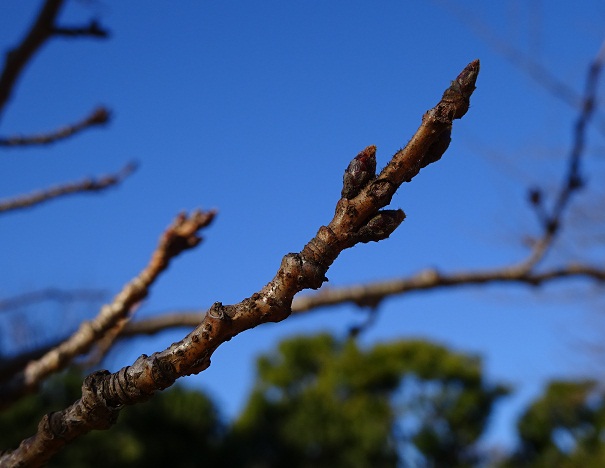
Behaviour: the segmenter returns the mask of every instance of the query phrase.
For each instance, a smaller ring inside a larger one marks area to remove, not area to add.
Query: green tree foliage
[[[117,425],[109,431],[96,431],[88,434],[69,446],[50,462],[49,466],[64,467],[167,467],[199,467],[201,459],[210,466],[223,466],[220,462],[224,429],[214,405],[203,393],[176,386],[170,390],[157,395],[146,403],[127,408],[121,414]],[[24,398],[10,409],[0,414],[0,447],[6,448],[16,446],[20,440],[32,434],[35,429],[30,422],[39,420],[42,415],[57,408],[61,408],[77,399],[82,381],[82,375],[68,374],[50,382],[39,394]]]
[[[240,461],[248,460],[249,466],[339,466],[356,467],[396,466],[397,460],[436,466],[469,466],[476,458],[474,445],[483,432],[494,402],[507,391],[503,386],[489,386],[483,380],[480,360],[424,341],[399,341],[361,350],[354,340],[338,341],[330,335],[295,338],[281,343],[276,352],[260,358],[258,364],[258,379],[247,406],[234,426],[232,434]]]
[[[605,394],[595,381],[586,380],[577,382],[559,381],[551,382],[544,394],[531,405],[519,420],[518,431],[521,441],[519,450],[504,466],[541,468],[546,467],[568,467],[599,468],[605,466]]]
[[[244,410],[230,426],[222,422],[213,403],[202,392],[176,387],[156,396],[145,404],[124,409],[117,425],[110,430],[91,433],[71,445],[56,458],[51,466],[109,466],[132,467],[176,466],[283,467],[376,467],[415,466],[455,467],[472,466],[479,461],[476,443],[483,433],[494,403],[508,391],[503,387],[489,385],[484,381],[480,360],[424,341],[397,341],[363,349],[352,339],[340,340],[323,333],[317,336],[292,338],[281,343],[276,350],[258,359],[256,383]],[[46,386],[40,394],[23,400],[11,410],[0,415],[0,445],[12,447],[34,430],[27,423],[78,398],[80,376],[66,375]]]

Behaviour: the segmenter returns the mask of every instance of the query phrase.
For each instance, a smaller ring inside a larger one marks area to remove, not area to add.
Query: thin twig
[[[29,349],[25,351],[21,351],[20,353],[7,356],[5,355],[0,355],[0,386],[3,381],[8,380],[21,371],[26,364],[30,361],[39,358],[45,354],[51,349],[58,345],[60,341],[49,343],[39,346],[33,349]]]
[[[203,319],[207,311],[203,310],[193,310],[191,311],[181,311],[161,314],[150,318],[136,321],[132,321],[125,326],[120,334],[120,338],[124,338],[141,335],[152,335],[167,329],[184,327],[193,328],[199,325]],[[296,299],[292,306],[292,313],[296,312],[295,307]]]
[[[94,289],[83,289],[67,290],[56,288],[46,288],[41,290],[31,291],[15,296],[3,299],[0,299],[0,312],[6,312],[25,307],[38,303],[46,301],[51,301],[65,304],[80,301],[100,301],[107,298],[107,292],[102,290]]]
[[[317,234],[300,252],[285,255],[276,276],[257,293],[235,305],[225,306],[219,302],[214,304],[197,327],[180,341],[151,356],[142,355],[131,365],[113,374],[106,371],[95,372],[84,380],[81,399],[65,409],[46,415],[39,424],[36,434],[22,442],[18,448],[0,457],[0,464],[40,465],[46,462],[66,444],[91,430],[107,429],[114,424],[120,411],[125,406],[148,400],[156,391],[170,387],[178,377],[200,373],[209,366],[211,355],[223,343],[242,332],[266,322],[278,322],[290,316],[293,297],[302,289],[318,289],[326,279],[327,270],[342,251],[361,242],[378,241],[388,238],[404,219],[402,210],[383,210],[402,183],[410,181],[425,166],[439,159],[448,146],[453,119],[462,118],[467,111],[479,70],[479,61],[474,61],[468,65],[446,91],[438,104],[423,116],[422,123],[406,147],[396,153],[379,175],[374,176],[371,171],[375,147],[368,147],[357,156],[345,173],[343,191],[345,195],[338,201],[334,217],[327,226],[321,226]]]
[[[16,83],[24,68],[47,40],[54,36],[73,37],[85,37],[104,38],[108,37],[108,32],[93,21],[88,26],[81,28],[71,28],[59,27],[55,23],[65,0],[46,0],[36,19],[21,42],[7,53],[3,70],[0,74],[0,116],[3,111],[13,92]]]
[[[200,230],[211,223],[215,215],[214,211],[203,212],[195,211],[189,217],[181,213],[161,237],[160,241],[147,266],[125,286],[112,302],[102,307],[99,313],[93,320],[83,322],[75,333],[58,346],[52,349],[39,359],[29,362],[23,371],[16,375],[9,381],[0,385],[0,407],[4,407],[19,396],[36,390],[40,383],[50,375],[63,369],[76,357],[89,351],[96,342],[108,334],[116,326],[120,327],[122,322],[129,317],[134,307],[148,295],[150,288],[160,274],[165,271],[172,259],[182,252],[198,245],[202,239],[198,234]]]
[[[57,186],[25,195],[18,196],[10,199],[0,200],[0,213],[32,207],[59,197],[78,193],[89,192],[95,192],[104,190],[120,183],[135,171],[137,166],[136,163],[131,162],[118,173],[107,175],[96,179],[88,178],[78,182],[68,183]]]
[[[560,79],[543,65],[537,61],[531,56],[514,47],[507,38],[500,37],[491,29],[469,8],[465,8],[462,3],[449,0],[432,0],[459,19],[462,23],[468,27],[489,46],[521,71],[525,73],[539,85],[557,99],[576,109],[583,110],[585,102],[581,94],[577,92],[564,81]],[[605,125],[602,115],[598,115],[598,126],[601,133],[605,133]]]
[[[46,0],[46,1],[37,18],[21,43],[16,47],[7,53],[4,69],[0,75],[0,114],[11,96],[15,83],[23,69],[37,51],[52,35],[55,22],[64,0]]]
[[[35,145],[47,145],[70,137],[84,130],[92,127],[106,124],[110,118],[110,112],[104,107],[99,107],[92,111],[92,113],[80,121],[49,133],[27,136],[16,136],[0,138],[0,147],[34,146]]]
[[[105,39],[109,37],[109,31],[101,26],[96,20],[91,20],[88,26],[80,27],[54,27],[52,33],[56,36],[61,36],[70,38],[81,37],[92,37]]]
[[[541,190],[537,188],[531,188],[529,198],[534,207],[539,220],[542,224],[543,232],[542,237],[536,240],[528,258],[517,267],[521,270],[529,271],[537,265],[546,255],[560,231],[564,214],[574,194],[581,190],[584,186],[584,178],[581,172],[581,160],[585,150],[586,135],[589,123],[594,114],[596,107],[599,76],[605,63],[605,40],[590,66],[587,73],[585,91],[582,103],[581,111],[574,126],[574,137],[568,160],[568,168],[563,181],[555,196],[555,200],[550,211],[544,205],[544,196]]]

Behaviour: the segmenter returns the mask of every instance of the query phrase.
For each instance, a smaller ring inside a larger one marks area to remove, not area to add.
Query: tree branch
[[[65,139],[91,127],[106,124],[110,118],[110,112],[104,107],[100,107],[92,111],[90,115],[78,122],[58,129],[52,132],[48,133],[29,136],[16,136],[0,138],[0,147],[32,146],[35,145],[47,145]]]
[[[109,37],[109,31],[101,26],[96,20],[91,20],[88,26],[80,27],[54,27],[52,31],[53,35],[71,38],[78,37],[91,37],[105,39]]]
[[[94,289],[86,289],[66,290],[55,288],[47,288],[42,290],[32,291],[12,297],[0,299],[0,313],[6,312],[33,304],[45,301],[53,301],[61,303],[66,303],[78,301],[100,301],[107,297],[107,292],[102,290]]]
[[[118,184],[135,171],[137,167],[135,163],[130,163],[118,173],[104,176],[97,179],[88,178],[78,182],[68,183],[47,189],[5,200],[0,200],[0,213],[15,210],[32,207],[55,198],[72,194],[86,192],[94,192],[103,190]]]
[[[292,313],[302,313],[321,307],[349,303],[362,307],[377,307],[385,298],[410,292],[436,289],[445,287],[494,283],[514,283],[535,286],[558,279],[576,277],[588,278],[601,282],[605,281],[605,270],[588,265],[572,264],[537,273],[531,270],[544,257],[561,225],[561,219],[573,193],[584,185],[580,170],[580,164],[585,145],[585,135],[588,124],[596,108],[598,78],[605,62],[605,41],[595,59],[589,67],[586,80],[586,87],[581,109],[574,128],[574,139],[570,153],[567,173],[555,197],[555,201],[550,212],[544,205],[544,196],[541,190],[533,187],[529,193],[529,200],[535,209],[544,232],[541,238],[535,242],[529,256],[519,264],[497,269],[491,269],[486,271],[443,273],[433,269],[423,271],[414,276],[340,288],[325,288],[317,293],[296,297],[292,304]],[[151,318],[129,323],[123,330],[121,337],[128,337],[142,334],[151,335],[169,328],[197,326],[206,312],[202,310],[193,310],[164,314]],[[363,168],[357,158],[352,162],[356,176],[362,174]],[[346,180],[343,195],[349,190]]]
[[[197,232],[211,223],[215,215],[214,211],[203,212],[197,210],[190,216],[181,213],[162,235],[159,243],[148,264],[139,275],[126,284],[122,290],[111,303],[102,307],[97,317],[90,321],[83,322],[75,333],[58,346],[52,349],[39,359],[29,362],[25,369],[10,380],[0,386],[0,407],[4,407],[19,396],[36,390],[39,384],[51,374],[63,369],[77,356],[88,352],[96,342],[116,328],[120,329],[128,319],[133,308],[149,294],[149,289],[159,276],[168,266],[171,260],[182,252],[198,245],[202,239]]]
[[[46,0],[46,1],[37,18],[21,43],[16,47],[7,53],[4,68],[0,77],[0,114],[10,97],[15,83],[24,67],[38,50],[52,35],[55,21],[64,0]]]
[[[442,273],[433,269],[424,270],[413,276],[342,287],[333,287],[323,288],[316,293],[295,297],[292,303],[292,314],[301,314],[324,307],[350,303],[362,307],[378,307],[382,301],[388,298],[412,292],[419,292],[448,287],[509,283],[523,284],[535,287],[555,280],[567,278],[586,278],[605,283],[605,270],[585,265],[571,265],[538,273],[521,274],[516,270],[502,269],[468,272]],[[124,338],[140,335],[152,335],[171,328],[187,327],[192,328],[198,326],[207,311],[201,310],[188,310],[162,314],[146,319],[131,322],[125,326],[120,336]]]
[[[182,311],[166,313],[149,318],[128,323],[123,329],[119,338],[126,338],[139,335],[152,335],[167,329],[183,327],[193,328],[199,325],[207,312],[206,310],[193,310],[189,311]],[[292,306],[292,313],[296,313],[295,306],[297,300],[294,300]]]
[[[596,108],[598,85],[599,76],[605,63],[605,40],[601,46],[595,58],[589,67],[586,78],[585,92],[583,97],[581,110],[574,127],[574,137],[568,160],[568,170],[558,191],[550,211],[544,205],[544,195],[539,188],[531,188],[529,194],[529,200],[534,207],[539,220],[542,224],[543,234],[535,242],[529,257],[519,265],[519,269],[529,271],[544,258],[560,231],[564,214],[571,200],[572,196],[584,187],[584,180],[581,170],[581,160],[584,153],[587,128]]]
[[[218,346],[241,332],[266,322],[278,322],[290,316],[293,296],[305,288],[318,289],[326,279],[327,270],[342,250],[352,247],[360,242],[378,241],[387,238],[404,219],[402,210],[383,210],[401,184],[412,179],[423,167],[439,159],[449,143],[452,121],[463,116],[467,112],[479,69],[479,61],[474,61],[467,66],[447,90],[438,104],[424,115],[420,127],[405,148],[397,152],[378,176],[354,174],[360,172],[370,172],[376,147],[369,147],[357,156],[358,163],[345,171],[343,193],[348,180],[348,189],[343,197],[338,201],[334,218],[327,226],[322,226],[315,237],[298,253],[290,253],[285,256],[275,277],[257,293],[237,304],[226,306],[218,302],[213,305],[198,326],[182,340],[151,356],[142,355],[133,364],[113,374],[106,371],[95,372],[87,377],[83,383],[81,399],[65,409],[46,415],[40,423],[36,434],[22,442],[18,448],[0,458],[0,464],[42,465],[66,444],[91,430],[106,429],[114,424],[120,411],[124,406],[147,400],[157,391],[171,386],[178,377],[201,372],[209,366],[211,356]]]
[[[79,37],[84,36],[100,38],[108,37],[108,32],[99,26],[95,21],[91,21],[89,26],[82,28],[68,28],[58,27],[55,23],[64,0],[46,0],[37,17],[21,43],[7,53],[4,67],[0,75],[0,116],[10,98],[17,80],[27,64],[46,41],[53,36]]]
[[[456,17],[494,50],[516,67],[532,79],[555,98],[562,101],[573,108],[583,110],[585,102],[584,97],[565,82],[561,80],[543,65],[527,54],[513,46],[509,38],[500,36],[488,27],[484,23],[470,8],[465,8],[461,3],[448,0],[432,0]],[[605,132],[602,116],[601,115],[599,126],[601,133]]]

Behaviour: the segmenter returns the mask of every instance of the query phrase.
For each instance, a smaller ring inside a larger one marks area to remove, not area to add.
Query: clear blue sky
[[[340,191],[342,172],[352,157],[367,145],[377,144],[379,167],[411,137],[424,113],[468,62],[479,57],[482,69],[469,114],[455,124],[452,144],[443,161],[429,167],[395,196],[392,206],[403,208],[409,217],[388,241],[357,247],[342,254],[327,275],[334,286],[412,274],[431,266],[447,271],[505,265],[524,257],[523,236],[537,233],[535,220],[525,201],[526,187],[535,182],[551,188],[561,179],[576,113],[515,67],[440,2],[356,1],[259,2],[225,1],[138,2],[70,1],[61,20],[66,24],[80,24],[95,16],[113,32],[110,41],[56,39],[48,43],[27,69],[1,122],[0,135],[37,133],[80,119],[99,103],[111,107],[115,117],[106,129],[94,129],[53,147],[3,150],[0,159],[1,198],[84,177],[116,171],[133,158],[142,164],[138,172],[120,187],[99,195],[75,196],[0,218],[1,297],[49,286],[64,288],[103,288],[115,293],[146,264],[161,232],[181,209],[217,208],[220,214],[199,248],[178,258],[137,313],[140,317],[177,308],[206,308],[215,301],[232,304],[250,295],[272,278],[284,253],[300,250],[322,224],[329,222]],[[515,385],[517,394],[500,406],[490,440],[508,444],[515,415],[549,378],[587,373],[591,359],[576,343],[594,327],[594,297],[585,298],[582,283],[572,297],[558,285],[535,290],[509,285],[414,294],[385,301],[376,324],[362,337],[364,343],[419,336],[484,356],[488,377]],[[529,54],[580,93],[588,63],[596,54],[604,35],[605,6],[601,1],[569,2],[473,1],[463,3],[487,30],[521,52]],[[210,391],[228,417],[240,408],[251,381],[254,358],[291,334],[328,330],[341,335],[365,317],[357,310],[343,305],[246,332],[218,349],[209,370],[187,380]],[[3,2],[0,18],[0,43],[5,50],[21,38],[39,2]],[[110,356],[112,371],[183,337],[176,331],[137,341]],[[74,326],[78,318],[96,311],[52,307],[34,327],[37,340]],[[592,130],[589,143],[602,150],[588,162],[592,174],[603,175],[603,137]]]

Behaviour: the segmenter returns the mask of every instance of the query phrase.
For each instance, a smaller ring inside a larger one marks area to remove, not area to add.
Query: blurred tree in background
[[[131,320],[173,258],[201,243],[200,231],[212,222],[214,211],[179,214],[163,234],[149,261],[105,306],[95,307],[109,297],[103,290],[45,288],[0,299],[0,311],[11,315],[0,335],[0,449],[15,449],[0,455],[0,466],[30,460],[35,466],[56,453],[49,466],[87,466],[380,467],[384,466],[425,467],[604,467],[605,391],[596,380],[553,381],[517,420],[517,443],[511,453],[497,452],[483,442],[496,406],[515,389],[485,377],[481,356],[465,354],[429,341],[401,340],[363,346],[355,338],[372,327],[385,299],[402,294],[468,285],[515,284],[534,287],[561,280],[601,284],[605,281],[603,263],[591,254],[602,246],[570,255],[550,255],[562,232],[571,200],[587,186],[585,141],[592,118],[602,126],[598,95],[599,74],[605,63],[605,43],[589,65],[583,95],[554,79],[546,70],[506,47],[500,52],[577,112],[564,177],[556,188],[542,179],[524,191],[538,227],[525,238],[524,257],[499,258],[442,269],[430,268],[379,281],[329,288],[299,297],[302,289],[318,289],[327,279],[326,272],[341,252],[357,244],[385,240],[406,217],[401,209],[385,210],[398,186],[411,180],[420,169],[440,159],[450,143],[452,120],[466,114],[479,70],[479,60],[470,62],[447,89],[438,105],[424,114],[421,125],[408,146],[398,151],[382,172],[376,174],[376,146],[367,146],[347,167],[333,219],[299,253],[286,254],[276,275],[265,287],[235,305],[214,304],[209,310],[175,310],[138,320]],[[205,371],[216,348],[239,333],[266,322],[336,304],[352,304],[366,312],[366,320],[351,327],[348,337],[326,334],[292,337],[258,359],[254,385],[241,412],[229,421],[209,395],[181,386],[170,387],[178,378]],[[29,61],[52,37],[107,39],[110,33],[94,18],[89,24],[64,26],[59,15],[65,0],[44,0],[24,39],[9,50],[0,78],[0,117]],[[73,194],[101,191],[122,183],[137,167],[131,162],[113,174],[66,183],[0,201],[0,213],[20,210]],[[79,375],[73,368],[96,369],[119,341],[177,328],[191,333],[150,356],[142,355],[112,375],[108,370]],[[34,147],[59,142],[109,122],[113,115],[106,107],[96,107],[84,118],[42,133],[0,135],[1,148]],[[42,320],[18,312],[45,302],[54,303],[65,313],[70,303],[90,303],[97,315],[88,321],[76,314],[76,331],[41,308]],[[279,182],[294,186],[300,175],[289,169]],[[249,190],[241,180],[233,183],[236,199]],[[475,246],[461,245],[451,250],[467,255]],[[435,191],[423,199],[449,197]],[[138,193],[147,204],[148,185]],[[458,183],[471,179],[448,175]],[[293,204],[288,211],[302,219]],[[130,220],[115,225],[122,231]],[[64,451],[62,446],[81,436]],[[429,229],[448,231],[437,224]],[[245,176],[259,185],[255,175]]]
[[[476,444],[486,428],[494,403],[509,391],[503,386],[486,384],[482,372],[481,361],[476,357],[452,352],[441,346],[421,341],[401,341],[379,344],[364,351],[353,339],[338,340],[327,333],[315,336],[293,338],[282,342],[275,351],[258,359],[256,385],[239,417],[230,425],[221,420],[211,400],[201,392],[177,387],[159,394],[149,402],[126,409],[113,431],[93,432],[52,461],[53,466],[199,466],[200,458],[210,466],[368,467],[391,466],[412,460],[433,466],[469,466],[482,459]],[[77,398],[81,383],[81,376],[68,374],[51,381],[39,395],[26,397],[0,416],[0,445],[11,446],[33,431],[32,422],[37,415],[65,405]]]
[[[600,467],[605,459],[603,428],[605,420],[605,394],[594,381],[552,382],[544,394],[527,409],[518,422],[519,447],[510,457],[493,454],[480,443],[498,401],[511,391],[505,386],[488,382],[483,374],[481,360],[426,341],[394,341],[363,349],[353,339],[339,340],[328,334],[295,337],[281,342],[274,351],[257,359],[256,385],[240,415],[231,423],[223,419],[213,401],[201,391],[176,386],[159,394],[148,402],[125,409],[113,430],[92,432],[53,459],[50,466],[116,466],[133,467],[162,466],[194,467],[201,465],[244,467],[383,467],[406,466],[449,467],[495,466],[507,467]],[[36,416],[68,404],[79,395],[82,376],[69,373],[52,379],[38,395],[25,397],[0,415],[0,446],[12,446],[34,431]]]

